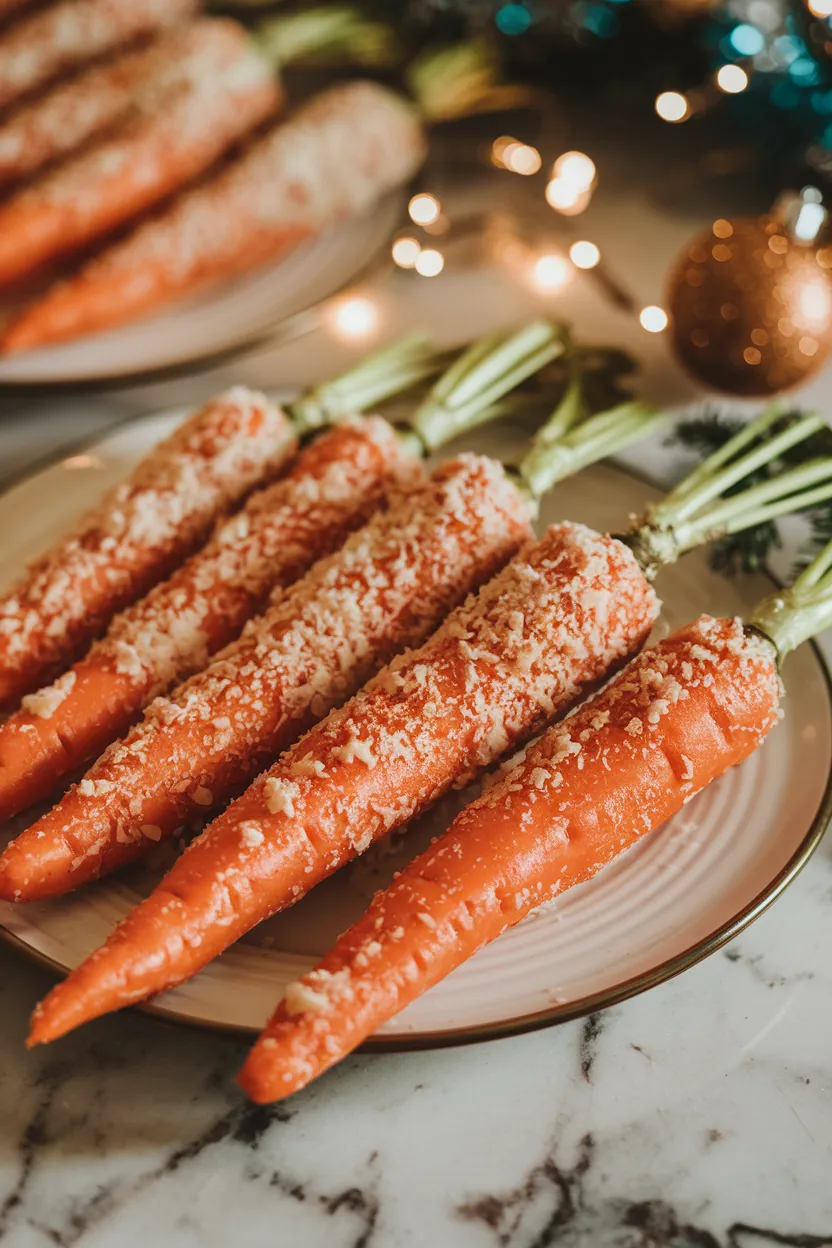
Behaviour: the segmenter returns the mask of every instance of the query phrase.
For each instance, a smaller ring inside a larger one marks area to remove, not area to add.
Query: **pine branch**
[[[715,409],[706,409],[703,415],[682,420],[678,422],[665,440],[667,446],[679,446],[704,457],[719,449],[741,430],[745,422],[742,418],[720,412]]]
[[[773,521],[768,521],[752,529],[723,538],[713,544],[708,550],[708,564],[713,571],[728,576],[733,576],[741,572],[750,573],[764,569],[772,552],[782,546],[782,541],[776,525]]]

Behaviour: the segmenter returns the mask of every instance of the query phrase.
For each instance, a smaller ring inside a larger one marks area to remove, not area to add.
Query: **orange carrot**
[[[192,16],[197,8],[196,0],[62,0],[22,20],[0,37],[0,108],[69,70]],[[21,6],[14,0],[6,1],[1,11],[5,12]]]
[[[220,522],[210,542],[146,597],[113,619],[105,636],[57,683],[23,699],[23,707],[0,726],[0,818],[8,818],[50,791],[58,780],[101,751],[125,730],[151,698],[205,666],[210,656],[237,636],[246,621],[265,607],[269,593],[298,579],[318,559],[338,548],[347,536],[372,514],[396,479],[413,476],[418,467],[386,421],[378,417],[348,422],[322,435],[301,453],[289,474],[271,486],[254,494],[242,511]]]
[[[131,122],[134,134],[137,121],[162,112],[166,115],[169,103],[194,83],[195,76],[210,70],[211,40],[223,40],[234,48],[233,24],[204,20],[177,28],[141,48],[126,52],[103,64],[95,65],[66,83],[60,83],[44,95],[14,111],[0,126],[0,188],[18,181],[118,125]]]
[[[405,822],[455,783],[461,783],[535,730],[644,642],[659,606],[628,548],[576,524],[551,527],[539,543],[524,550],[497,577],[453,613],[426,645],[397,659],[348,704],[308,733],[192,844],[153,893],[130,913],[108,941],[52,993],[38,1019],[35,1041],[51,1039],[93,1017],[144,998],[190,976],[258,922],[286,906],[396,826]],[[25,895],[26,859],[0,859],[0,891],[8,897],[11,871]]]
[[[239,502],[253,486],[273,477],[296,449],[290,419],[263,396],[238,387],[208,403],[138,465],[127,482],[113,489],[98,508],[83,517],[74,532],[33,564],[26,575],[0,598],[0,702],[8,703],[39,686],[45,678],[64,668],[84,649],[115,613],[170,573],[206,537],[215,518]],[[66,693],[70,677],[54,696]]]
[[[289,1095],[335,1063],[383,1023],[508,928],[567,889],[590,878],[641,837],[665,821],[714,778],[752,753],[777,721],[779,690],[775,648],[765,638],[744,631],[740,621],[703,618],[633,660],[609,685],[527,751],[523,760],[460,814],[447,832],[374,898],[366,914],[342,936],[316,968],[288,987],[277,1011],[247,1059],[239,1080],[251,1099],[263,1103]],[[47,1001],[34,1023],[33,1038],[48,1038],[64,1003]]]
[[[107,328],[136,318],[151,308],[192,291],[202,283],[236,275],[274,257],[355,212],[359,212],[414,173],[424,156],[424,141],[417,115],[402,98],[376,84],[356,82],[329,89],[258,141],[229,166],[198,187],[184,192],[171,206],[142,225],[124,241],[107,248],[77,274],[28,306],[11,322],[0,341],[0,350],[18,351]],[[0,271],[8,273],[18,262],[19,232],[15,226],[16,246],[5,244],[15,201],[0,218]],[[123,174],[114,174],[117,191]]]
[[[160,76],[142,98],[136,96],[134,113],[113,135],[79,154],[0,205],[0,282],[9,282],[29,274],[56,257],[66,255],[152,206],[208,168],[230,145],[276,110],[281,97],[271,69],[236,22],[207,18],[179,32],[180,52],[169,72]]]
[[[23,901],[65,892],[140,856],[157,840],[174,834],[189,820],[232,797],[331,706],[348,698],[378,667],[405,646],[422,641],[460,598],[503,566],[529,532],[528,509],[496,462],[467,454],[439,466],[428,481],[405,494],[399,503],[376,515],[335,554],[322,561],[246,628],[239,641],[220,653],[210,665],[167,698],[157,699],[126,738],[112,746],[58,805],[10,844],[0,859],[0,896]]]

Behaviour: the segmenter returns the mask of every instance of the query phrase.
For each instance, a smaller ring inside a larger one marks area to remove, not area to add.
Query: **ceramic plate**
[[[414,1047],[462,1042],[548,1024],[609,1004],[671,976],[713,950],[752,919],[788,884],[815,847],[829,813],[832,722],[827,674],[817,651],[806,645],[785,664],[785,715],[760,752],[699,795],[684,811],[587,884],[568,893],[554,907],[514,928],[385,1026],[371,1042],[386,1047]],[[455,796],[417,824],[338,874],[291,910],[265,924],[187,984],[155,1000],[155,1013],[181,1022],[244,1033],[257,1031],[270,1013],[285,983],[306,970],[401,864],[444,827],[469,794]],[[0,499],[0,532],[4,533],[0,578],[5,582],[170,429],[177,415],[166,415],[131,424],[95,446],[26,480]],[[158,878],[165,862],[158,861],[55,902],[17,907],[0,902],[0,932],[34,957],[65,973],[104,940],[110,929]],[[543,507],[542,525],[566,516],[612,531],[658,492],[621,467],[599,466],[560,488]],[[664,571],[659,587],[665,602],[662,633],[702,612],[742,613],[772,586],[762,575],[730,583],[713,575],[698,555]],[[0,845],[15,829],[0,830]]]
[[[369,213],[355,218],[292,251],[286,257],[238,279],[168,306],[157,314],[109,332],[88,336],[70,343],[0,359],[0,385],[37,386],[124,380],[177,370],[201,362],[219,360],[271,337],[285,321],[335,293],[358,276],[387,244],[401,217],[403,198],[399,191],[386,197]]]

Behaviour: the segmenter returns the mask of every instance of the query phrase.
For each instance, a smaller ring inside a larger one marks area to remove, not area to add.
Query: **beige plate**
[[[0,359],[0,386],[48,386],[134,380],[191,369],[197,364],[218,363],[291,330],[301,314],[355,280],[374,263],[400,221],[404,194],[394,191],[365,214],[352,219],[292,251],[287,256],[238,279],[208,289],[126,326],[66,343]]]
[[[542,1026],[602,1007],[668,978],[712,951],[760,913],[792,879],[816,846],[830,813],[832,732],[828,678],[817,650],[806,645],[786,662],[786,715],[760,752],[697,797],[683,812],[586,885],[571,891],[552,909],[519,925],[386,1025],[371,1042],[377,1047],[398,1048],[458,1043]],[[458,794],[389,846],[379,847],[323,885],[296,907],[264,925],[189,983],[157,999],[151,1009],[167,1019],[222,1030],[252,1034],[265,1022],[286,981],[305,971],[400,864],[446,823],[465,798]],[[169,429],[175,417],[168,415],[129,425],[80,456],[40,472],[0,498],[0,530],[4,535],[0,580],[8,579]],[[37,960],[65,973],[102,941],[113,925],[158,877],[163,862],[93,886],[62,901],[19,907],[0,902],[0,932]],[[762,575],[729,583],[713,575],[696,554],[664,572],[659,587],[666,604],[662,633],[704,611],[743,614],[771,585]],[[613,531],[655,491],[623,469],[601,465],[560,488],[544,508],[543,524],[567,516]]]

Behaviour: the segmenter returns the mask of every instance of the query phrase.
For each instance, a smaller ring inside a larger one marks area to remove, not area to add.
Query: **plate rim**
[[[810,860],[832,821],[832,758],[831,754],[823,793],[816,811],[801,842],[775,876],[749,902],[707,936],[643,972],[571,1002],[558,1003],[543,1009],[487,1023],[466,1024],[450,1029],[431,1029],[393,1035],[368,1037],[354,1052],[361,1053],[419,1052],[478,1044],[541,1030],[574,1020],[612,1007],[672,979],[711,956],[760,917],[790,886]],[[173,407],[117,421],[105,431],[79,440],[41,458],[6,480],[0,489],[0,497],[33,480],[72,453],[100,448],[129,425],[176,414],[181,408]],[[167,1025],[210,1034],[238,1043],[250,1041],[260,1035],[260,1029],[241,1024],[200,1020],[169,1007],[157,1005],[151,1000],[127,1008]],[[33,948],[0,921],[0,941],[32,963],[62,979],[69,973],[59,962]],[[827,702],[832,710],[832,668],[814,638],[809,643],[823,675]],[[653,488],[663,488],[647,473],[621,462],[614,456],[604,460],[634,479]],[[767,567],[762,571],[777,589],[784,585]]]
[[[41,379],[0,381],[0,392],[4,397],[48,395],[59,391],[67,394],[94,393],[114,387],[123,388],[137,387],[192,376],[201,371],[228,365],[243,356],[268,346],[283,344],[318,329],[317,314],[324,305],[353,287],[378,276],[392,264],[389,254],[390,241],[401,226],[401,210],[419,175],[382,197],[374,207],[381,207],[388,202],[397,209],[388,228],[381,231],[376,245],[363,264],[322,298],[311,302],[277,321],[272,321],[222,347],[200,354],[193,354],[171,363],[137,369],[101,372],[82,377],[67,375]],[[321,234],[300,244],[300,248],[314,246],[324,234],[344,223],[340,221]],[[4,484],[0,496],[7,491]]]

